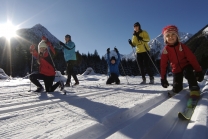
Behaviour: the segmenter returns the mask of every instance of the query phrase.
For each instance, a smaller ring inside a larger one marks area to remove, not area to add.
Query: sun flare
[[[11,38],[16,36],[16,33],[17,27],[12,24],[11,22],[8,22],[4,24],[0,24],[0,37],[4,36],[4,38],[5,36],[7,40],[10,40]]]

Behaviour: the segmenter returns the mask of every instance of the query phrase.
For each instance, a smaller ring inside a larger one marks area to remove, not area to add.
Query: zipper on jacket
[[[178,56],[176,50],[174,46],[174,51],[175,51],[178,62],[179,65],[181,69],[181,71],[183,71],[179,62]]]

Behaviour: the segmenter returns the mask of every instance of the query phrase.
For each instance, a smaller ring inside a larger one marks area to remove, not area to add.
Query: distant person
[[[54,92],[57,87],[60,86],[62,91],[64,87],[64,86],[62,81],[57,82],[54,86],[53,83],[53,82],[55,78],[55,69],[53,65],[52,60],[49,53],[48,52],[47,48],[48,46],[49,47],[51,52],[54,54],[55,54],[54,48],[53,47],[50,43],[51,42],[47,42],[47,41],[44,36],[43,36],[41,41],[38,46],[38,53],[35,49],[35,46],[33,45],[30,46],[30,51],[32,55],[36,58],[39,65],[39,73],[35,73],[29,76],[31,82],[35,84],[37,86],[37,90],[34,92],[41,92],[45,89],[43,87],[38,80],[43,80],[45,85],[45,88],[46,92]],[[46,45],[49,44],[50,44],[49,46]]]
[[[120,59],[120,55],[117,49],[118,48],[114,48],[114,49],[118,56],[117,61],[115,57],[116,56],[112,56],[110,59],[110,48],[108,48],[107,51],[107,62],[109,70],[109,74],[110,74],[108,79],[106,83],[106,84],[110,84],[115,82],[115,84],[120,84],[119,75],[119,67]]]
[[[134,25],[134,30],[132,40],[129,39],[129,43],[132,47],[136,47],[137,59],[141,72],[142,78],[143,81],[139,84],[146,84],[146,79],[145,74],[146,74],[145,70],[146,70],[149,76],[150,80],[149,84],[154,84],[154,80],[153,71],[151,70],[150,63],[150,53],[149,55],[150,48],[148,44],[148,43],[150,40],[148,33],[144,30],[142,30],[140,25],[139,22],[136,22]]]
[[[76,73],[74,71],[74,67],[76,64],[76,62],[77,58],[76,60],[75,46],[74,42],[71,41],[71,36],[67,34],[65,37],[65,43],[64,43],[60,41],[60,45],[62,46],[61,48],[63,51],[65,60],[67,63],[67,73],[68,75],[67,80],[65,86],[68,87],[70,86],[71,80],[71,76],[73,77],[75,81],[74,85],[78,85],[79,83]],[[60,49],[59,47],[58,49]]]
[[[204,76],[201,68],[195,56],[187,46],[181,43],[179,38],[178,29],[176,26],[172,25],[165,27],[162,32],[164,36],[164,41],[166,45],[163,50],[161,56],[161,83],[164,88],[168,88],[169,84],[166,78],[166,71],[169,61],[172,68],[173,78],[173,87],[171,93],[170,91],[170,95],[174,95],[175,93],[179,93],[183,88],[183,75],[188,81],[190,91],[191,89],[190,94],[191,98],[196,98],[198,99],[200,95],[200,89],[198,85],[197,81],[201,82],[204,78]]]

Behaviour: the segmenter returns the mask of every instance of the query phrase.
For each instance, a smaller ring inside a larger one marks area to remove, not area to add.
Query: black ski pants
[[[113,73],[111,73],[111,74],[106,83],[106,84],[110,84],[115,82],[116,84],[120,84],[120,79],[119,81],[118,75],[117,75]]]
[[[176,93],[180,92],[183,88],[183,77],[184,77],[187,79],[189,86],[190,91],[192,87],[195,86],[199,89],[198,90],[200,89],[197,82],[195,75],[193,71],[193,67],[190,65],[186,65],[188,66],[184,67],[182,72],[176,73],[173,74],[173,87],[172,91]]]
[[[37,73],[35,74],[30,75],[30,81],[36,85],[38,87],[42,87],[42,86],[38,80],[43,80],[45,85],[45,88],[46,92],[53,92],[60,84],[58,81],[57,83],[53,85],[53,83],[55,76],[48,76],[38,73]]]
[[[148,52],[144,52],[140,53],[137,53],[137,59],[141,72],[142,78],[145,78],[145,74],[147,72],[150,78],[154,77],[153,76],[153,73],[150,67],[150,62],[151,62],[148,54],[150,53]],[[144,71],[146,70],[146,72]]]
[[[76,63],[76,61],[74,60],[70,60],[68,61],[67,62],[67,75],[68,75],[67,79],[67,83],[70,83],[71,81],[71,75],[73,77],[76,83],[78,83],[78,79],[75,72],[74,71],[74,66]]]

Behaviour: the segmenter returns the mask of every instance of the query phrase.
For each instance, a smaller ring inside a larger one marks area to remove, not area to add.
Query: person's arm
[[[163,50],[162,54],[161,55],[160,65],[161,73],[161,79],[166,79],[166,71],[167,73],[166,69],[167,71],[168,61],[168,54],[166,48],[166,46]]]
[[[142,34],[143,38],[142,36],[142,41],[147,42],[151,41],[150,40],[149,34],[145,31],[143,31]]]
[[[187,59],[192,66],[196,72],[202,71],[202,69],[198,62],[196,57],[192,52],[186,45],[180,44],[183,45],[183,48]]]

